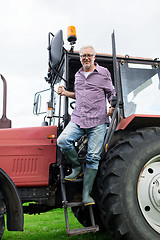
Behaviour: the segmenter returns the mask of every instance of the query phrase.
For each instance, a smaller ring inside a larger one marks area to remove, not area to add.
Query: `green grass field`
[[[64,216],[64,210],[62,209],[56,209],[49,212],[40,214],[41,215],[31,215],[25,214],[24,217],[24,231],[22,232],[12,232],[5,230],[2,240],[16,240],[20,239],[27,240],[63,240],[61,239],[68,240],[112,240],[105,234],[100,232],[83,234],[81,235],[68,237],[66,233],[66,230]],[[77,220],[71,212],[71,210],[68,211],[70,227],[72,229],[77,228],[81,228],[83,227]]]

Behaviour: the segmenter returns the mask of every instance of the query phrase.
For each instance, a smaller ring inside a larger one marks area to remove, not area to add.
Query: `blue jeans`
[[[57,144],[60,148],[63,153],[65,154],[65,152],[73,150],[74,146],[74,142],[75,142],[82,136],[86,134],[87,134],[88,138],[88,146],[86,158],[86,167],[89,168],[94,169],[98,169],[100,157],[102,150],[104,139],[105,134],[106,132],[107,124],[103,124],[90,128],[84,129],[86,128],[81,128],[76,124],[72,122],[69,122],[69,123],[60,135],[57,140]]]

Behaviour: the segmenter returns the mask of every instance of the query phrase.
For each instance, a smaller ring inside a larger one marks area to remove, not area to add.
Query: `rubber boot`
[[[93,186],[94,182],[97,172],[97,170],[96,169],[86,168],[84,173],[83,186],[83,192],[82,197],[84,205],[85,206],[95,204],[95,202],[91,196],[90,196]]]
[[[75,149],[74,147],[74,149],[69,151],[65,152],[64,153],[68,160],[72,165],[72,173],[70,175],[66,176],[65,177],[64,179],[68,181],[72,181],[75,180],[75,179],[83,174],[81,171],[81,166],[78,160],[78,155]]]

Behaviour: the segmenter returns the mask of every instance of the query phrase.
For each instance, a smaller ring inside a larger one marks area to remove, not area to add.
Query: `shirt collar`
[[[96,66],[93,72],[95,71],[100,72],[100,68],[99,64],[95,62],[95,66]],[[83,68],[82,66],[79,70],[80,73],[84,72],[83,69]]]

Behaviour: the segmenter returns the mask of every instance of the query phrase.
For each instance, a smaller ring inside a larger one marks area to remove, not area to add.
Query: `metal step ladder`
[[[61,183],[62,201],[64,209],[65,216],[66,230],[68,236],[77,235],[85,233],[94,232],[92,233],[99,231],[99,226],[97,225],[95,225],[95,221],[93,211],[92,205],[87,206],[89,209],[90,217],[92,226],[88,227],[81,228],[75,229],[70,229],[69,225],[69,221],[67,209],[69,207],[83,206],[83,202],[68,202],[66,198],[66,186],[64,186],[68,183],[77,182],[83,181],[83,179],[77,179],[73,181],[68,181],[64,180],[64,174],[63,165],[60,165]]]

